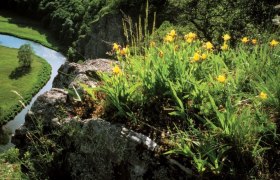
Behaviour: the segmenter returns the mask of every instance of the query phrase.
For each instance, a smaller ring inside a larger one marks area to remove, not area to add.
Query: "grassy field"
[[[0,33],[12,35],[17,37],[34,41],[39,43],[47,47],[54,49],[54,50],[63,49],[48,32],[42,28],[39,22],[30,20],[30,19],[18,16],[4,11],[0,11]]]
[[[17,53],[17,49],[13,49],[0,46],[0,82],[1,86],[0,91],[0,108],[2,113],[0,115],[0,125],[1,123],[1,119],[8,113],[10,113],[10,111],[15,109],[15,105],[19,104],[20,97],[11,91],[16,91],[26,99],[30,99],[31,94],[34,93],[35,86],[39,84],[42,86],[42,74],[46,71],[45,68],[48,67],[47,74],[49,74],[49,65],[42,59],[36,56],[33,56],[33,60],[30,72],[17,77],[16,78],[10,77],[13,71],[19,66],[18,62]]]

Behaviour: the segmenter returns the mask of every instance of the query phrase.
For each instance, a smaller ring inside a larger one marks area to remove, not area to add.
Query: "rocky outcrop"
[[[98,73],[103,72],[110,72],[114,64],[118,62],[116,61],[105,59],[96,59],[94,60],[88,60],[81,64],[74,63],[70,63],[68,62],[61,66],[59,70],[58,69],[58,74],[55,78],[53,83],[53,87],[58,88],[72,88],[74,84],[74,86],[79,86],[79,83],[83,83],[93,87],[95,87],[97,82],[100,80]]]
[[[93,58],[106,57],[106,53],[110,51],[112,48],[112,44],[115,42],[119,42],[117,43],[123,44],[124,40],[125,40],[123,31],[122,22],[122,15],[119,13],[110,13],[105,15],[104,15],[97,20],[91,24],[91,32],[87,34],[84,40],[80,40],[78,46],[78,47],[82,47],[83,50],[84,48],[84,53],[85,58]]]
[[[119,125],[115,125],[100,119],[89,119],[84,121],[79,135],[75,138],[74,142],[75,152],[69,154],[67,159],[69,167],[69,171],[74,179],[135,179],[142,178],[148,173],[153,173],[151,167],[155,167],[157,163],[153,158],[153,151],[157,148],[157,144],[147,137],[129,130]],[[166,173],[163,177],[167,175],[167,171]],[[152,175],[156,177],[156,174]]]
[[[82,64],[71,63],[67,63],[60,68],[60,73],[55,79],[54,84],[54,88],[39,97],[34,104],[27,116],[24,126],[17,130],[15,135],[12,140],[23,152],[30,146],[34,146],[28,137],[28,132],[38,132],[38,124],[43,126],[41,134],[44,136],[59,132],[64,132],[63,137],[57,137],[51,140],[64,149],[62,153],[56,156],[56,159],[63,159],[63,163],[54,162],[53,167],[57,171],[62,171],[73,179],[184,179],[187,174],[191,174],[190,170],[182,168],[179,163],[174,160],[169,160],[161,156],[156,155],[158,144],[148,137],[140,133],[135,132],[127,128],[120,124],[113,124],[99,118],[93,118],[81,119],[80,117],[71,115],[75,99],[63,88],[68,88],[72,86],[76,86],[78,82],[82,82],[88,85],[98,85],[98,72],[110,72],[112,66],[111,65],[114,61],[103,59],[96,60],[89,60]]]

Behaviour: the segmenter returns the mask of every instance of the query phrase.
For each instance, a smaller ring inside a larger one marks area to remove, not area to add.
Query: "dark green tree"
[[[21,46],[20,47],[18,51],[18,56],[17,56],[19,61],[20,67],[27,67],[25,68],[31,67],[32,59],[33,50],[31,46],[29,45],[31,44],[25,44]]]

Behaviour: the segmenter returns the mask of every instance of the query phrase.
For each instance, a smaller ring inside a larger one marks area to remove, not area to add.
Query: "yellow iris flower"
[[[117,66],[115,66],[112,68],[113,74],[117,75],[121,74],[121,68],[120,70],[119,66],[115,65]]]
[[[241,39],[242,43],[246,44],[249,40],[247,37],[244,37]]]
[[[260,92],[259,97],[263,100],[267,99],[268,97],[269,96],[265,93],[264,92]]]
[[[230,35],[229,34],[225,34],[223,37],[224,41],[227,41],[231,39]]]
[[[212,43],[208,41],[208,42],[205,43],[204,47],[208,50],[212,50],[214,47]]]
[[[274,39],[270,42],[270,46],[274,47],[278,45],[280,43],[276,40]]]
[[[225,75],[220,75],[217,77],[217,81],[221,83],[225,83],[226,79]]]

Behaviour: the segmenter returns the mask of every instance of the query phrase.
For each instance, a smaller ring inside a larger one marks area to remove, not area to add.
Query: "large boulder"
[[[83,121],[80,132],[73,138],[75,151],[68,154],[67,158],[68,170],[74,179],[142,179],[149,174],[152,176],[159,176],[159,174],[154,172],[152,167],[155,167],[159,162],[153,158],[154,152],[158,145],[150,139],[150,138],[138,133],[131,131],[120,125],[115,125],[101,119],[89,119]],[[161,172],[162,177],[167,177],[167,171]]]

